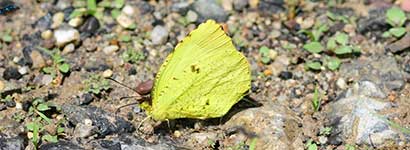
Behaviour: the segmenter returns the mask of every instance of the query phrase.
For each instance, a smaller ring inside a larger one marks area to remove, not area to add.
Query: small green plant
[[[360,47],[354,45],[349,42],[349,37],[346,33],[342,32],[338,32],[329,38],[323,40],[326,41],[326,45],[322,45],[321,38],[329,29],[328,25],[329,26],[338,22],[353,24],[355,21],[355,17],[349,17],[335,14],[331,12],[327,12],[328,21],[317,20],[315,24],[311,30],[301,30],[300,33],[304,33],[308,36],[310,40],[303,45],[303,49],[315,55],[322,55],[321,60],[306,60],[305,67],[308,70],[318,71],[326,69],[333,71],[337,70],[340,66],[342,62],[339,58],[349,56],[355,56],[351,54],[359,54],[361,51]]]
[[[137,51],[133,49],[129,49],[125,51],[124,51],[121,56],[122,59],[127,62],[132,63],[136,63],[140,61],[145,59],[145,57],[143,53],[144,52],[137,52]]]
[[[271,58],[269,57],[271,49],[267,48],[269,47],[263,46],[261,48],[260,46],[259,53],[261,55],[261,59],[262,63],[267,64],[271,61]]]
[[[8,43],[12,42],[13,41],[13,37],[11,35],[12,30],[11,29],[7,29],[6,31],[2,33],[3,32],[0,32],[1,38],[2,41]]]
[[[111,15],[113,18],[117,18],[121,13],[121,9],[125,4],[125,0],[103,0],[98,2],[98,4],[96,0],[78,0],[80,1],[76,1],[73,5],[77,8],[70,14],[70,18],[73,18],[83,16],[91,15],[95,17],[99,20],[103,19],[104,13],[104,9],[111,9]]]
[[[32,117],[32,121],[25,124],[27,130],[32,132],[32,136],[30,137],[29,138],[35,147],[37,147],[40,140],[47,142],[58,142],[58,135],[60,135],[64,132],[64,128],[60,125],[66,120],[60,120],[56,123],[53,122],[50,118],[45,115],[45,112],[50,110],[54,107],[56,111],[60,111],[60,107],[57,106],[51,103],[45,102],[44,99],[38,98],[37,98],[33,100],[32,105],[29,109],[28,114],[27,112],[28,117]],[[44,132],[46,126],[51,126],[56,128],[56,133]]]
[[[397,38],[399,38],[401,37],[407,32],[405,27],[403,27],[404,24],[407,19],[405,14],[404,11],[397,7],[393,7],[389,9],[388,9],[386,13],[386,22],[393,28],[391,28],[387,31],[383,33],[383,37],[389,37],[392,35]]]
[[[354,145],[346,144],[345,146],[345,150],[355,150],[355,146]]]
[[[320,100],[321,102],[320,93],[318,91],[318,87],[316,86],[314,90],[314,94],[312,100],[312,104],[314,111],[317,111],[315,112],[319,111],[320,107],[320,102],[321,104]]]
[[[323,135],[327,136],[331,134],[332,128],[333,127],[325,127],[320,129],[320,133],[318,134]]]
[[[112,88],[111,87],[110,82],[106,79],[99,75],[93,74],[94,75],[90,75],[89,79],[85,80],[84,83],[86,85],[85,92],[93,93],[94,94],[98,95],[102,92],[107,91]]]
[[[306,144],[305,147],[306,145],[307,150],[317,150],[318,148],[317,144],[311,139],[309,139]]]
[[[64,74],[69,72],[70,70],[70,66],[60,54],[60,50],[58,49],[53,49],[52,51],[44,48],[38,48],[41,50],[51,56],[53,61],[53,65],[51,66],[42,68],[42,70],[44,73],[52,75],[54,77],[60,73],[62,73]]]

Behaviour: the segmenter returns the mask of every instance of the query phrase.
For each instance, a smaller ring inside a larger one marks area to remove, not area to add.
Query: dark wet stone
[[[404,70],[405,72],[410,73],[410,64],[408,62],[406,65],[405,63]]]
[[[273,14],[284,11],[286,9],[282,6],[285,6],[285,4],[283,0],[260,0],[258,4],[258,11],[262,13],[263,15],[267,15],[271,16]]]
[[[82,107],[74,105],[73,105],[66,104],[62,106],[62,112],[66,115],[68,120],[73,124],[75,125],[84,121],[84,119],[89,119],[93,121],[92,125],[97,127],[98,133],[100,137],[103,137],[107,135],[125,133],[133,132],[135,129],[133,125],[129,122],[117,116],[114,116],[114,114],[107,112],[99,108],[92,106],[86,106]]]
[[[193,9],[198,13],[200,17],[198,18],[200,22],[202,22],[208,19],[213,19],[217,21],[218,22],[223,22],[227,20],[228,19],[228,15],[221,6],[222,5],[218,4],[215,0],[199,0],[193,3]]]
[[[75,8],[70,6],[71,7],[68,7],[63,10],[64,16],[64,21],[67,22],[70,20],[70,16],[72,12],[73,12]]]
[[[85,22],[79,29],[79,30],[81,33],[81,37],[88,37],[94,35],[100,27],[100,25],[98,19],[93,16],[91,16],[87,18]]]
[[[174,146],[175,144],[169,141],[159,140],[161,141],[157,143],[159,144],[151,144],[146,142],[141,138],[126,134],[123,134],[118,137],[114,137],[109,140],[97,140],[90,142],[92,146],[96,148],[96,149],[107,150],[122,150],[120,149],[127,150],[154,150],[158,149],[165,150],[177,150],[175,149],[181,150],[185,150],[185,148],[178,147]]]
[[[244,9],[248,4],[248,0],[236,0],[234,1],[233,2],[233,8],[238,11]]]
[[[30,34],[24,34],[23,37],[21,41],[22,41],[22,45],[27,47],[28,46],[32,47],[36,47],[42,42],[41,33],[39,30],[38,32],[37,32]]]
[[[78,145],[75,144],[67,141],[63,141],[61,140],[56,143],[48,143],[40,146],[39,150],[83,150],[83,148]]]
[[[137,71],[135,67],[134,66],[132,67],[128,70],[128,75],[136,75],[137,73]]]
[[[23,59],[22,59],[17,63],[22,66],[27,66],[31,67],[33,64],[33,62],[30,55],[32,51],[32,47],[30,46],[26,46],[28,47],[25,47],[22,49]]]
[[[47,13],[46,15],[42,17],[33,24],[32,27],[40,30],[41,31],[45,30],[49,28],[50,28],[50,27],[52,23],[52,15],[51,13]]]
[[[5,104],[6,105],[9,107],[15,107],[16,106],[16,102],[13,100],[8,100],[10,101],[6,101]]]
[[[22,106],[23,110],[27,112],[31,106],[31,102],[27,101],[24,101],[22,104]]]
[[[251,85],[251,91],[253,92],[257,92],[260,88],[258,84],[252,82]]]
[[[359,20],[357,24],[358,26],[357,31],[358,31],[363,34],[364,33],[369,32],[380,31],[384,31],[388,29],[389,27],[389,26],[386,21],[385,15],[386,9],[375,9],[369,11],[369,16],[366,18],[359,19]]]
[[[14,79],[17,80],[21,78],[22,76],[18,71],[18,69],[14,67],[10,67],[6,68],[3,74],[3,78],[6,80]]]
[[[291,79],[293,76],[292,72],[287,71],[283,71],[281,72],[280,72],[279,76],[281,79],[286,80]]]
[[[24,147],[24,138],[19,136],[12,138],[3,138],[0,134],[0,149],[3,150],[22,150],[26,149]]]
[[[108,69],[112,69],[111,68],[110,66],[106,64],[104,60],[98,59],[99,60],[87,61],[86,62],[84,66],[82,66],[86,69],[85,70],[89,72],[104,71]]]
[[[176,3],[173,3],[171,6],[171,11],[176,12],[180,14],[185,15],[189,9],[190,4],[187,2],[180,2]]]
[[[78,105],[87,105],[91,103],[94,99],[93,95],[90,93],[85,93],[81,94],[82,95],[76,97],[75,104]]]

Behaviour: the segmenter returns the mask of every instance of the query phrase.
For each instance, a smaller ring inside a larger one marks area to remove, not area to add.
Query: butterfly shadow
[[[237,113],[249,108],[253,108],[262,106],[262,103],[257,102],[257,101],[249,96],[245,96],[244,98],[234,105],[233,106],[227,113],[227,114],[221,117],[217,118],[212,118],[203,120],[199,119],[193,119],[185,118],[166,121],[163,122],[159,125],[155,127],[155,132],[158,133],[162,133],[164,134],[169,133],[170,129],[172,131],[177,130],[183,128],[195,128],[195,124],[199,123],[203,126],[214,126],[223,124],[230,120]]]

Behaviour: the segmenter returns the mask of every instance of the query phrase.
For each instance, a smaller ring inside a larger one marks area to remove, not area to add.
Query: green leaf
[[[94,15],[96,13],[97,9],[97,5],[96,0],[87,0],[87,10],[89,14]]]
[[[361,53],[361,48],[358,46],[354,46],[353,49],[353,53]]]
[[[257,138],[253,138],[252,137],[251,142],[249,146],[249,150],[255,150],[256,148]]]
[[[337,17],[337,15],[329,11],[328,10],[326,14],[328,18],[334,21],[336,21]]]
[[[260,46],[259,53],[260,54],[263,56],[268,56],[269,54],[270,49],[268,47],[264,46],[262,46],[261,48]]]
[[[308,150],[317,150],[318,148],[316,144],[314,143],[308,146]]]
[[[398,38],[402,36],[406,33],[406,29],[403,27],[395,27],[397,28],[393,28],[389,29],[389,32],[394,36],[397,38]]]
[[[81,9],[76,9],[70,14],[69,18],[73,19],[71,18],[73,18],[82,16],[86,14],[87,10],[83,8],[79,8]]]
[[[338,69],[341,63],[340,59],[336,58],[337,57],[332,57],[331,59],[330,57],[327,63],[327,67],[331,70],[333,70],[333,71]]]
[[[404,24],[407,18],[406,17],[404,11],[397,7],[393,7],[389,9],[388,8],[386,15],[386,22],[390,24],[391,26],[396,27],[402,27]]]
[[[58,127],[57,129],[57,133],[62,133],[66,130],[62,127]]]
[[[328,42],[327,40],[327,45],[326,46],[328,50],[333,50],[337,47],[336,40],[333,38],[329,38]]]
[[[37,127],[37,129],[41,127],[41,126],[42,125],[37,122],[30,122],[26,124],[26,128],[30,131],[34,131]]]
[[[305,44],[303,47],[303,48],[312,53],[318,53],[322,52],[324,48],[323,47],[319,42],[310,42],[312,43]]]
[[[308,61],[306,64],[306,65],[308,68],[309,69],[316,70],[320,70],[321,69],[321,65],[320,62],[312,61]]]
[[[50,74],[54,72],[54,68],[52,67],[45,67],[41,70],[45,73]]]
[[[341,32],[337,33],[335,38],[336,42],[344,46],[347,44],[349,39],[348,40],[348,35],[344,33],[339,33]]]
[[[70,65],[66,63],[62,63],[64,64],[58,65],[59,70],[63,73],[65,73],[69,72],[70,68]]]
[[[314,94],[312,100],[312,105],[314,109],[316,112],[319,111],[320,105],[320,96],[318,90],[317,86],[316,88],[315,86]]]
[[[338,48],[335,50],[335,53],[339,55],[352,53],[352,48],[349,46],[342,46]]]
[[[11,42],[13,39],[11,35],[7,34],[6,34],[2,36],[2,41],[7,42]]]
[[[391,33],[388,31],[387,31],[383,33],[382,36],[384,38],[386,38],[391,37]]]
[[[119,9],[123,7],[125,3],[125,0],[115,0],[115,8],[118,8]]]
[[[57,136],[54,136],[47,134],[42,136],[42,140],[48,141],[49,142],[54,143],[58,142],[58,140]]]
[[[264,64],[268,64],[270,62],[270,58],[266,56],[265,56],[261,58],[261,60]]]
[[[122,12],[118,9],[113,9],[112,11],[111,9],[111,14],[114,19],[116,19],[121,13]]]
[[[48,105],[42,103],[37,106],[37,110],[41,111],[45,111],[50,109]]]
[[[131,36],[129,35],[120,35],[119,40],[123,42],[127,42],[131,41]]]

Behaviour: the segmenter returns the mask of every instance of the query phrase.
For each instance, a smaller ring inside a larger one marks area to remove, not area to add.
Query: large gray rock
[[[264,150],[265,149],[273,150],[294,149],[303,149],[303,144],[301,138],[298,138],[299,133],[303,132],[298,127],[298,121],[296,116],[292,112],[281,106],[276,104],[267,104],[261,107],[247,109],[236,114],[228,121],[225,125],[227,131],[234,129],[239,129],[240,132],[235,133],[226,140],[231,141],[239,141],[244,139],[234,139],[238,137],[244,137],[240,134],[245,134],[247,136],[246,139],[249,140],[256,138],[256,149]]]
[[[370,81],[374,83],[378,86],[386,93],[390,92],[392,90],[401,90],[404,86],[405,83],[403,74],[394,58],[390,56],[381,55],[379,56],[375,56],[367,58],[364,58],[353,61],[350,63],[343,64],[340,69],[340,73],[343,78],[347,79],[351,79],[354,81]]]
[[[359,81],[351,88],[346,91],[345,95],[333,103],[329,104],[330,108],[326,110],[328,120],[333,129],[328,143],[338,145],[346,141],[351,140],[355,142],[355,144],[362,145],[371,145],[381,148],[385,142],[392,141],[396,143],[401,141],[399,135],[404,134],[393,128],[388,118],[394,114],[383,114],[379,112],[393,107],[392,104],[387,99],[387,94],[383,92],[378,85],[370,81]]]

